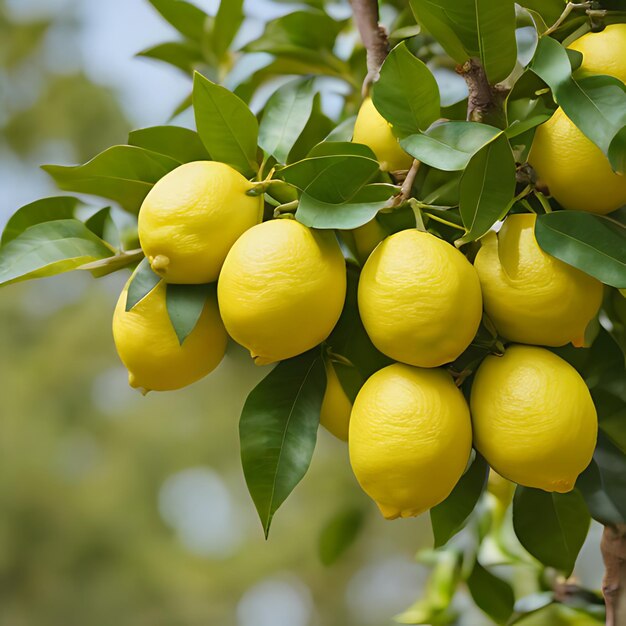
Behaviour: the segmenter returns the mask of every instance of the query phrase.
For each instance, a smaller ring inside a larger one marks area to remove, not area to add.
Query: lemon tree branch
[[[605,567],[605,575],[603,580],[602,589],[606,605],[606,626],[626,626],[626,524],[605,525],[601,543],[601,549]]]
[[[367,74],[363,84],[362,92],[365,97],[369,91],[370,85],[378,79],[380,69],[389,51],[389,44],[386,30],[379,22],[378,0],[350,0],[355,24],[358,29],[367,54]]]

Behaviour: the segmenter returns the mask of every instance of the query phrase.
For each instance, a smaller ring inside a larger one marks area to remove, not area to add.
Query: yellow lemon
[[[613,172],[608,160],[599,148],[586,137],[582,133],[559,108],[548,121],[537,128],[528,160],[537,173],[539,181],[547,186],[551,195],[566,209],[584,211],[600,214],[610,213],[626,203],[626,177]]]
[[[413,229],[408,229],[387,237],[371,254],[363,268],[358,287],[358,306],[364,326],[374,345],[392,359],[420,367],[434,367],[453,361],[467,348],[477,331],[482,315],[482,301],[479,281],[476,271],[463,254],[451,245],[434,235]]]
[[[170,320],[166,306],[166,283],[162,281],[129,311],[125,310],[128,288],[128,283],[120,295],[113,317],[113,335],[118,354],[129,372],[129,384],[145,392],[152,390],[161,391],[178,389],[199,380],[217,367],[224,355],[227,342],[227,336],[218,311],[215,295],[210,295],[195,327],[181,345]]]
[[[320,419],[320,424],[336,437],[344,441],[348,441],[348,432],[350,416],[352,405],[342,386],[334,367],[330,361],[326,360],[325,365],[327,381],[327,385],[321,408]]]
[[[597,414],[587,386],[576,370],[564,360],[546,349],[534,346],[512,345],[502,357],[488,356],[478,369],[471,391],[471,406],[475,447],[501,476],[525,486],[563,493],[572,489],[578,476],[590,463],[597,439]]]
[[[582,346],[586,327],[599,310],[603,295],[603,286],[598,280],[549,255],[540,248],[535,238],[534,231],[536,216],[532,214],[515,214],[508,217],[498,235],[491,233],[482,240],[482,246],[477,255],[474,263],[481,283],[485,310],[501,335],[514,342],[553,346],[561,346],[571,342],[575,345]]]
[[[584,35],[570,44],[569,48],[577,51],[583,54],[583,60],[578,72],[583,75],[602,74],[613,76],[626,83],[626,24],[613,24],[598,32],[591,32]]]
[[[448,373],[441,369],[421,369],[402,364],[393,364],[374,373],[366,382],[357,395],[351,415],[349,431],[349,448],[350,460],[355,476],[363,489],[376,503],[386,519],[415,516],[443,501],[450,493],[462,475],[469,459],[472,437],[470,416],[466,401]]]
[[[537,128],[528,160],[535,170],[540,181],[548,187],[551,194],[564,208],[602,214],[606,214],[626,204],[626,177],[613,172],[608,160],[599,148],[584,135],[559,108],[549,120]],[[604,74],[613,76],[626,83],[626,24],[609,25],[600,33],[588,33],[571,44],[570,48],[583,53],[583,61],[578,73],[585,74]]]
[[[361,262],[364,263],[378,244],[388,235],[378,221],[374,218],[369,222],[357,228],[352,231],[358,257]]]
[[[353,142],[367,145],[375,154],[381,170],[386,171],[408,170],[411,166],[414,159],[402,149],[393,133],[390,125],[377,110],[371,98],[366,98],[363,102],[358,113],[353,134]]]
[[[257,364],[265,364],[290,358],[311,349],[327,338],[341,315],[346,293],[346,273],[345,262],[333,231],[315,231],[292,219],[279,219],[266,222],[251,228],[240,237],[227,255],[218,283],[218,297],[221,314],[228,332],[233,339],[248,349]]]
[[[158,181],[147,195],[139,212],[138,229],[141,246],[155,272],[169,283],[196,284],[216,281],[227,252],[240,235],[260,221],[263,207],[262,196],[253,197],[246,194],[253,185],[233,168],[223,163],[208,161],[199,161],[185,164],[177,168]]]

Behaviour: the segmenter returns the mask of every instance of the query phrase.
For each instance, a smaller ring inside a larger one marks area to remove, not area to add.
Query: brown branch
[[[462,65],[456,66],[456,72],[463,77],[468,87],[468,97],[467,120],[470,121],[490,123],[498,127],[502,127],[505,120],[502,106],[506,95],[505,91],[489,84],[484,68],[478,59],[471,58]]]
[[[370,85],[379,78],[380,69],[389,51],[389,43],[385,28],[379,24],[378,0],[350,0],[354,18],[367,54],[367,74],[363,84],[362,93],[364,97],[368,94]]]
[[[626,626],[626,524],[605,525],[601,543],[601,549],[605,567],[605,574],[602,585],[602,591],[605,599],[606,609],[606,626]]]
[[[390,199],[387,204],[387,208],[395,208],[405,203],[411,196],[411,191],[420,166],[420,161],[414,159],[410,169],[407,171],[399,193]]]

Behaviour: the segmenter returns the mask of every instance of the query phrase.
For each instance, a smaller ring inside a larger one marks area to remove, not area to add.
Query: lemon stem
[[[424,212],[424,216],[425,215],[434,220],[450,227],[458,230],[465,231],[465,228],[454,223],[427,212]]]
[[[274,217],[277,217],[285,213],[292,213],[296,211],[299,204],[299,200],[295,200],[279,205],[274,209]]]
[[[591,1],[578,3],[568,2],[565,8],[560,16],[553,25],[544,32],[540,36],[544,37],[549,35],[556,31],[567,18],[573,10],[587,10],[591,9],[592,5]]]
[[[536,192],[535,194],[537,198],[541,204],[543,208],[546,213],[551,213],[552,209],[546,196],[540,192]]]

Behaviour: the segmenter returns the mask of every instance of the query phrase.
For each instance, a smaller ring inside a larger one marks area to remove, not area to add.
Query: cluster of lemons
[[[327,387],[321,410],[321,424],[348,443],[351,463],[358,481],[387,518],[414,516],[445,500],[463,474],[473,445],[499,474],[516,483],[549,491],[568,492],[591,459],[597,436],[597,414],[588,389],[576,369],[545,347],[583,344],[585,330],[600,308],[604,288],[599,281],[543,252],[534,238],[534,214],[511,214],[498,232],[485,235],[473,264],[452,245],[430,233],[410,228],[381,239],[371,225],[356,230],[355,238],[366,258],[358,283],[358,309],[372,344],[396,363],[375,372],[363,385],[352,406],[330,361],[326,362]],[[257,364],[267,364],[294,357],[322,343],[340,318],[346,295],[346,264],[334,232],[311,230],[290,217],[262,222],[263,198],[249,194],[254,185],[226,164],[206,161],[184,164],[160,180],[146,197],[139,215],[139,238],[152,268],[163,280],[130,310],[126,311],[127,285],[114,313],[113,331],[118,353],[129,371],[130,384],[148,390],[178,389],[213,371],[224,356],[228,336],[248,350]],[[626,202],[626,180],[612,173],[605,156],[559,111],[538,132],[530,157],[539,175],[564,208],[605,213]],[[503,356],[487,356],[474,376],[469,405],[445,366],[461,355],[476,335],[484,311],[509,344]],[[354,141],[370,145],[384,170],[407,169],[411,162],[370,100],[364,101],[356,123]],[[166,312],[166,284],[203,284],[217,281],[217,294],[208,298],[196,327],[181,345]],[[580,39],[575,47],[584,53],[584,70],[612,73],[626,82],[626,60],[619,69],[607,65],[604,38],[618,36],[622,49],[626,48],[626,25],[618,25]]]

